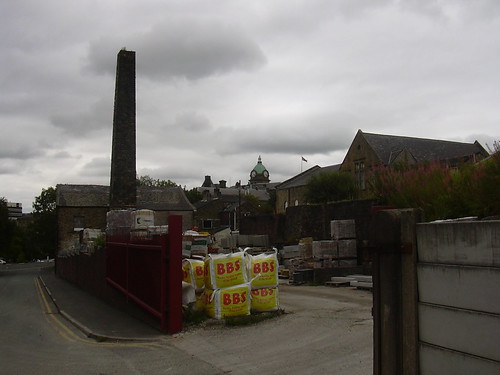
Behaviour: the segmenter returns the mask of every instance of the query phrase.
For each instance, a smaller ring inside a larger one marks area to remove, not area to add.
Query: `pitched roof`
[[[467,143],[439,140],[399,136],[375,134],[362,132],[363,136],[383,163],[388,165],[404,150],[410,152],[417,162],[428,161],[440,161],[447,160],[480,154],[485,157],[489,154],[477,141],[473,143]]]
[[[194,211],[194,207],[189,201],[180,187],[153,187],[141,186],[137,188],[137,208],[143,209],[160,210],[185,211]],[[62,184],[57,186],[57,190],[56,205],[64,207],[109,207],[109,186],[95,185],[72,185]]]
[[[290,188],[302,186],[306,185],[312,176],[320,173],[329,172],[334,172],[339,171],[341,164],[335,164],[337,165],[332,165],[324,167],[319,167],[321,166],[316,165],[287,180],[276,186],[277,190]]]

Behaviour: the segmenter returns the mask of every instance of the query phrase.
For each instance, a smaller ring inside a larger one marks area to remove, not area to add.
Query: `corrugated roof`
[[[189,201],[180,187],[151,187],[141,186],[137,188],[137,209],[163,210],[182,211],[194,211],[194,207]],[[109,207],[109,186],[95,185],[70,185],[62,184],[57,186],[57,193],[56,202],[57,206],[66,207]]]
[[[477,143],[467,143],[448,141],[419,138],[368,133],[363,132],[363,136],[382,161],[387,165],[391,163],[401,151],[406,150],[411,153],[417,162],[428,161],[440,161],[463,157],[480,153],[484,156],[487,156],[487,152]]]

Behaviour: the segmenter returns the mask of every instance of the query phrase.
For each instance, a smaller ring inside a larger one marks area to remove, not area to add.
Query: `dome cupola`
[[[252,183],[269,183],[270,181],[269,177],[269,173],[265,166],[262,163],[261,156],[259,155],[257,164],[255,166],[250,173],[250,178],[249,182]]]

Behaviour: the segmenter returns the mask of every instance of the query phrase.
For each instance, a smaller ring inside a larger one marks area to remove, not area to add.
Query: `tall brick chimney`
[[[112,146],[110,186],[110,209],[123,209],[136,207],[136,97],[135,74],[135,51],[127,51],[123,49],[117,54],[117,63],[114,106]]]

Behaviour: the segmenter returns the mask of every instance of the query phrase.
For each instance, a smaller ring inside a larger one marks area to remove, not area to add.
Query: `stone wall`
[[[300,238],[311,237],[315,240],[323,240],[330,239],[330,222],[333,220],[339,220],[354,219],[356,222],[356,237],[361,241],[368,239],[369,228],[372,210],[375,206],[376,200],[360,200],[362,201],[342,202],[323,205],[308,205],[292,207],[287,208],[286,215],[267,215],[247,217],[243,217],[241,222],[240,233],[245,234],[267,234],[272,244],[278,245],[283,244],[297,244]]]
[[[57,207],[58,239],[58,253],[62,255],[80,251],[75,248],[75,244],[79,239],[80,233],[74,230],[75,217],[83,217],[83,227],[86,228],[99,229],[104,231],[106,228],[106,214],[109,208],[105,207]]]

